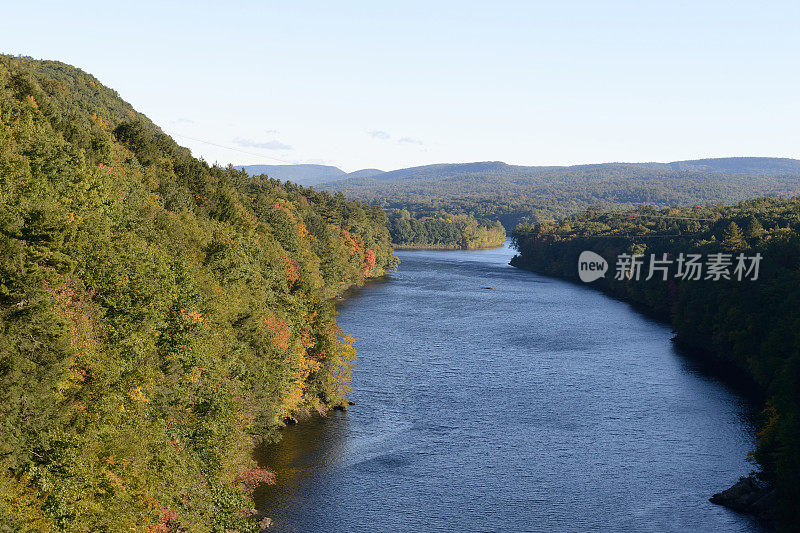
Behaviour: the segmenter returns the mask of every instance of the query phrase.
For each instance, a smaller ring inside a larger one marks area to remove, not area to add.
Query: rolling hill
[[[312,186],[339,180],[351,178],[373,178],[384,172],[376,168],[363,169],[348,173],[334,166],[311,164],[298,164],[296,165],[241,165],[234,167],[238,170],[244,170],[247,174],[252,176],[265,175],[283,181],[291,181],[302,186]]]
[[[662,206],[692,205],[713,202],[729,203],[764,195],[788,196],[800,194],[800,160],[781,158],[751,157],[737,157],[658,163],[610,163],[567,166],[518,166],[496,161],[452,164],[437,164],[394,170],[370,177],[353,177],[322,184],[324,189],[381,205],[386,208],[401,209],[423,213],[445,212],[499,220],[508,228],[518,223],[564,217],[594,205],[609,207],[630,207],[643,204]]]
[[[367,169],[363,169],[352,172],[347,175],[347,178],[367,178],[376,177],[386,172],[378,169],[370,168]]]
[[[306,186],[315,185],[327,182],[344,179],[348,177],[347,173],[338,168],[333,166],[312,164],[300,164],[296,165],[242,165],[234,167],[239,170],[243,170],[249,175],[254,176],[265,174],[272,178],[278,179],[282,181],[291,181],[297,184]]]

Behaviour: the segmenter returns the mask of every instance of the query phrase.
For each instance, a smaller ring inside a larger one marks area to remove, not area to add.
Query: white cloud
[[[383,140],[387,140],[391,138],[391,137],[387,132],[379,130],[374,130],[368,132],[371,137],[377,139]]]
[[[293,150],[292,146],[286,144],[276,140],[271,140],[263,142],[257,142],[250,139],[236,138],[233,142],[239,146],[243,147],[264,149],[267,150]]]

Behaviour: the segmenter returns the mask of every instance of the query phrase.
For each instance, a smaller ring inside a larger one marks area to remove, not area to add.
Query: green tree
[[[744,234],[738,225],[732,221],[727,227],[724,233],[722,244],[723,248],[730,251],[739,251],[747,247],[747,244],[744,238]]]

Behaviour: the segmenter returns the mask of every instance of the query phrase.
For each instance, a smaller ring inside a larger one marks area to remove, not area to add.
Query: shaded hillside
[[[95,78],[64,63],[0,56],[0,509],[0,531],[258,531],[258,525],[246,515],[250,495],[259,483],[271,483],[272,473],[257,468],[251,457],[253,442],[276,439],[285,421],[314,412],[323,412],[345,401],[353,347],[336,323],[331,296],[395,267],[384,214],[381,209],[297,186],[208,165],[197,159]]]

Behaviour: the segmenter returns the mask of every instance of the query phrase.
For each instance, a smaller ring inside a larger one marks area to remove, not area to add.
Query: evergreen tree
[[[723,249],[730,251],[739,251],[747,247],[747,244],[744,238],[744,236],[740,228],[733,220],[727,227],[724,233],[724,237],[722,243]]]
[[[750,216],[744,231],[745,238],[749,239],[760,238],[764,233],[764,228],[755,216]]]

